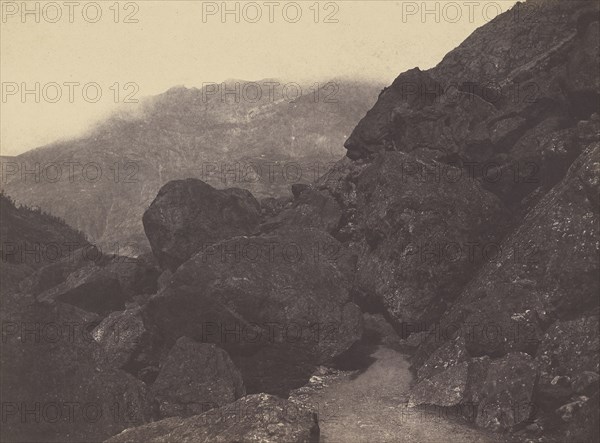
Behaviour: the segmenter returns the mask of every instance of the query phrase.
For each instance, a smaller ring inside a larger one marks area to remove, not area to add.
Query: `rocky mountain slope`
[[[517,432],[528,437],[594,441],[598,439],[598,223],[600,100],[598,3],[533,1],[519,5],[478,30],[431,71],[411,70],[399,76],[360,123],[346,143],[348,157],[322,179],[316,190],[337,200],[343,212],[333,233],[358,254],[356,297],[364,306],[380,310],[403,334],[414,333],[420,343],[412,363],[418,377],[411,399],[412,405],[428,405],[460,411],[467,409],[475,425],[498,432]]]
[[[16,205],[14,201],[4,193],[0,193],[0,235],[2,274],[1,286],[3,290],[13,286],[21,279],[44,266],[73,254],[74,251],[83,247],[90,246],[84,234],[73,229],[62,220],[40,210]]]
[[[393,382],[393,373],[409,388],[381,389],[391,396],[378,403],[371,392],[367,404],[390,405],[385,412],[432,410],[444,416],[443,424],[430,434],[418,432],[433,422],[408,423],[409,438],[457,429],[456,434],[474,439],[490,435],[490,441],[595,442],[599,437],[599,290],[600,84],[598,74],[599,3],[586,1],[531,1],[519,5],[478,30],[431,71],[408,70],[386,88],[346,142],[347,155],[314,184],[299,183],[292,186],[292,202],[257,201],[249,191],[238,188],[218,189],[193,177],[166,183],[140,218],[154,257],[123,263],[116,257],[102,257],[90,264],[81,257],[44,266],[3,296],[2,316],[17,324],[4,329],[10,364],[3,368],[3,395],[13,405],[7,420],[10,436],[29,441],[44,436],[59,440],[162,441],[210,440],[235,441],[319,441],[319,411],[301,401],[324,376],[347,368],[358,371],[354,386]],[[102,420],[28,422],[22,419],[23,406],[57,400],[94,405],[106,412]],[[29,343],[19,324],[42,321],[86,325],[78,340]],[[357,412],[341,394],[349,389],[343,380],[321,393],[323,397],[334,395],[351,415]],[[375,347],[377,343],[409,352],[414,383],[402,357]],[[505,92],[527,86],[537,92],[526,100]],[[378,372],[384,363],[372,360],[387,355],[395,370]],[[368,421],[392,427],[399,419]],[[369,435],[398,435],[394,428]]]
[[[24,204],[41,207],[89,235],[103,250],[123,254],[135,254],[149,250],[141,224],[141,216],[162,185],[173,179],[197,177],[219,188],[235,186],[251,190],[258,198],[288,195],[290,185],[296,181],[310,182],[316,180],[342,153],[342,145],[357,121],[375,101],[381,85],[339,79],[320,84],[298,84],[266,79],[255,82],[230,80],[222,84],[210,84],[201,89],[177,87],[143,101],[134,113],[115,116],[82,138],[41,147],[4,161],[2,186],[7,194]],[[25,170],[38,172],[27,175]]]

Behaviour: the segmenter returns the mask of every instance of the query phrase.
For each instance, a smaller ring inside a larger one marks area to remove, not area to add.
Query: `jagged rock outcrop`
[[[316,184],[318,190],[329,192],[344,211],[335,236],[359,256],[356,283],[359,300],[375,299],[368,307],[378,307],[414,332],[427,330],[412,361],[418,377],[411,398],[412,403],[454,408],[472,404],[470,419],[480,426],[497,431],[531,432],[592,441],[599,407],[588,400],[597,398],[597,368],[589,363],[598,359],[596,346],[598,303],[598,217],[600,112],[599,45],[599,3],[582,1],[559,2],[531,0],[517,5],[478,30],[431,71],[410,70],[400,75],[359,123],[345,145],[348,159],[340,162]],[[452,260],[419,268],[403,260],[401,240],[440,239],[471,243],[470,235],[489,243],[480,260],[467,268]],[[396,171],[408,162],[392,160],[410,155],[431,181],[420,186]],[[446,205],[452,206],[451,215],[433,219],[426,211],[428,203],[442,214]],[[399,288],[411,288],[406,304],[397,304]],[[414,217],[401,216],[414,207]],[[572,359],[575,373],[564,362]],[[372,184],[364,183],[370,173]],[[578,345],[567,350],[574,339]]]
[[[437,349],[447,348],[443,361],[458,362],[485,354],[493,358],[490,368],[510,354],[514,365],[524,365],[528,368],[527,383],[528,399],[520,399],[521,404],[536,401],[536,406],[527,406],[538,415],[542,428],[549,432],[565,432],[554,419],[545,418],[564,402],[575,401],[577,396],[571,380],[585,371],[597,372],[598,352],[597,315],[590,317],[591,313],[597,312],[599,284],[597,276],[598,200],[600,161],[600,144],[594,141],[573,164],[565,178],[537,203],[521,224],[501,245],[503,253],[485,265],[435,327],[417,352],[413,363],[420,371],[435,365]],[[489,373],[479,396],[479,405],[486,405],[486,417],[475,418],[479,425],[496,429],[510,429],[528,418],[535,419],[535,413],[520,411],[519,420],[513,421],[514,405],[490,399],[484,385],[498,379],[498,373],[491,377]],[[465,341],[464,347],[450,346],[453,336]],[[425,371],[420,377],[433,380],[430,372]],[[534,392],[530,392],[539,371],[539,378]],[[430,402],[446,402],[441,397]],[[591,428],[580,435],[592,432]]]
[[[500,200],[482,187],[477,178],[468,176],[460,169],[416,153],[392,152],[374,153],[370,161],[358,161],[354,164],[342,161],[320,180],[316,188],[320,193],[331,196],[342,210],[334,236],[344,243],[358,258],[354,290],[358,302],[364,306],[383,309],[394,323],[414,325],[413,331],[426,328],[416,325],[436,320],[459,292],[474,272],[497,247],[497,241],[507,228],[508,213]],[[304,192],[301,197],[311,198],[312,193]]]
[[[481,178],[485,186],[502,197],[505,202],[515,205],[534,189],[544,185],[546,190],[559,181],[569,165],[582,151],[584,145],[564,134],[578,122],[599,111],[600,96],[598,42],[598,5],[588,1],[555,2],[529,1],[515,7],[476,31],[437,66],[426,72],[415,69],[403,73],[381,94],[377,103],[360,122],[345,145],[350,159],[367,158],[383,150],[416,151],[433,158],[463,168],[475,177]],[[553,23],[549,33],[547,23]]]
[[[174,416],[183,417],[202,414],[210,409],[221,407],[233,402],[246,394],[240,372],[235,366],[225,351],[212,344],[198,343],[186,337],[181,337],[175,344],[162,364],[157,378],[152,385],[151,392],[154,401],[157,405],[160,419]]]
[[[392,115],[398,107],[417,110],[433,104],[436,98],[441,95],[443,91],[441,85],[430,76],[417,68],[404,73],[395,80],[391,86],[382,91],[376,104],[359,123],[345,144],[348,157],[355,160],[369,156],[376,152],[392,149],[393,144],[390,138],[392,132],[390,123]]]
[[[250,192],[235,188],[218,190],[200,180],[188,179],[170,182],[161,188],[157,196],[143,216],[144,229],[156,258],[163,269],[167,268],[173,271],[195,253],[215,242],[231,237],[254,233],[260,220],[260,205]]]
[[[214,343],[227,350],[236,365],[240,368],[248,392],[286,393],[289,389],[302,385],[310,376],[315,365],[328,362],[345,351],[360,338],[362,331],[360,311],[352,302],[350,294],[352,262],[336,240],[324,232],[312,229],[286,229],[255,237],[237,237],[217,243],[211,247],[199,252],[177,269],[165,289],[152,298],[144,309],[144,323],[170,344],[183,335],[198,341]]]
[[[200,415],[187,418],[170,418],[127,430],[109,439],[106,443],[130,443],[143,441],[150,443],[215,441],[213,442],[251,441],[271,441],[295,443],[317,443],[319,439],[319,428],[316,413],[295,403],[265,394],[257,394],[244,397],[237,401],[221,408],[212,410]]]
[[[400,75],[358,125],[346,143],[347,155],[313,186],[302,183],[292,186],[293,200],[266,200],[260,206],[250,193],[238,189],[218,190],[195,179],[167,183],[144,215],[144,226],[163,275],[137,279],[139,264],[121,268],[110,260],[53,264],[20,283],[22,294],[10,293],[2,319],[49,319],[88,324],[96,341],[66,348],[59,343],[32,351],[10,343],[8,367],[2,369],[9,402],[73,398],[117,405],[119,414],[131,402],[130,417],[138,424],[148,420],[148,384],[160,416],[200,414],[189,418],[170,418],[125,431],[110,441],[260,440],[317,441],[319,428],[313,412],[304,409],[290,419],[288,402],[265,394],[243,396],[242,380],[248,391],[284,394],[305,383],[317,365],[343,361],[362,336],[363,308],[370,325],[366,335],[396,345],[394,327],[373,328],[373,321],[388,319],[397,330],[413,332],[411,346],[418,346],[412,362],[417,376],[408,403],[460,410],[476,425],[489,430],[564,441],[598,441],[599,368],[598,363],[598,241],[600,152],[598,2],[529,0],[479,29],[431,71],[414,69]],[[12,428],[18,438],[35,439],[43,434],[76,439],[103,438],[131,425],[122,420],[67,427]],[[132,187],[137,198],[146,202],[150,189]],[[8,330],[14,341],[22,341],[30,332]],[[142,125],[137,135],[149,139],[157,135]]]

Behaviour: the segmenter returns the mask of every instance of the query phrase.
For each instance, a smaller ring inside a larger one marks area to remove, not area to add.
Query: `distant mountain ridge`
[[[91,239],[108,251],[135,255],[148,249],[141,222],[142,214],[162,185],[173,179],[200,178],[219,188],[235,186],[248,189],[259,197],[287,195],[291,183],[313,181],[325,172],[329,164],[343,156],[343,144],[356,123],[374,103],[382,85],[344,80],[307,85],[267,79],[256,82],[230,81],[197,88],[174,87],[162,94],[144,100],[132,115],[116,114],[82,137],[41,147],[4,161],[2,188],[18,202],[39,207],[66,220],[72,226],[87,233]]]

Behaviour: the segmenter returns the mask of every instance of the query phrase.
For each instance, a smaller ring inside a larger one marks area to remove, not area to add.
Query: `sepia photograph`
[[[280,0],[266,1],[138,0],[0,1],[0,443],[600,443],[600,0]]]

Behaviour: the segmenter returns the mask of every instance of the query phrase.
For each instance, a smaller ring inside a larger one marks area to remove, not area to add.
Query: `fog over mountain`
[[[42,208],[85,233],[104,250],[127,254],[136,254],[149,250],[141,222],[141,216],[162,185],[173,179],[193,177],[202,179],[218,188],[235,186],[250,190],[259,198],[290,196],[289,186],[296,182],[312,183],[343,155],[343,144],[356,123],[375,101],[383,85],[340,79],[310,84],[265,79],[254,82],[234,80],[208,85],[204,89],[175,87],[158,96],[147,98],[137,107],[116,115],[82,137],[41,147],[3,161],[2,188],[19,203]]]
[[[388,87],[346,78],[301,87],[303,94],[295,98],[298,85],[270,79],[253,82],[233,80],[196,89],[177,86],[101,123],[86,135],[2,159],[3,192],[0,198],[2,282],[0,286],[2,441],[95,442],[266,442],[270,443],[367,442],[597,443],[600,439],[600,2],[530,0],[517,4],[473,32],[435,67],[403,69]],[[415,2],[398,2],[398,6],[419,8]]]

